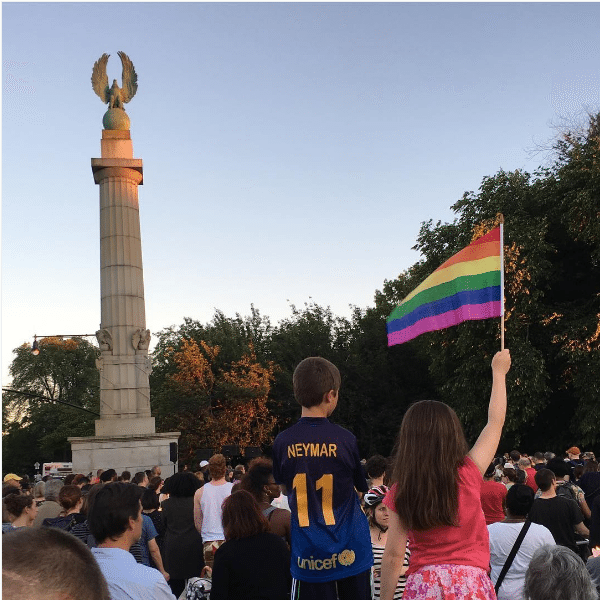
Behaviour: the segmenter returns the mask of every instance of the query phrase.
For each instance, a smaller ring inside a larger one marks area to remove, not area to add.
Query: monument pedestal
[[[162,477],[165,478],[173,474],[173,464],[170,460],[170,443],[179,441],[180,432],[169,432],[167,433],[141,434],[125,434],[99,435],[91,437],[72,437],[68,438],[72,448],[73,472],[87,474],[101,468],[105,469],[114,468],[120,476],[123,470],[129,470],[132,476],[138,471],[150,469],[155,465],[160,466],[162,471]],[[126,419],[123,421],[132,421],[135,419]]]

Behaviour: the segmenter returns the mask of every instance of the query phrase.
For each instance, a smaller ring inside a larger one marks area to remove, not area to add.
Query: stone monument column
[[[101,158],[92,160],[92,169],[95,183],[100,187],[101,306],[101,328],[97,333],[101,354],[98,364],[100,371],[100,404],[101,416],[95,425],[96,435],[142,434],[155,433],[154,419],[150,415],[149,388],[149,374],[151,370],[148,352],[150,333],[146,328],[138,192],[138,187],[143,181],[142,159],[133,159],[133,148],[129,130],[106,129],[102,132]],[[120,125],[119,119],[105,119],[105,125]]]
[[[151,333],[146,327],[138,193],[138,186],[143,183],[142,159],[134,159],[130,130],[130,121],[122,105],[129,102],[137,92],[137,76],[130,60],[123,52],[119,52],[123,67],[123,87],[118,87],[116,79],[109,88],[106,67],[109,56],[105,54],[94,64],[91,87],[109,107],[103,118],[101,158],[92,158],[91,163],[94,180],[100,190],[101,324],[96,334],[101,354],[97,362],[100,373],[100,418],[95,421],[95,436],[71,438],[74,472],[87,473],[98,468],[135,471],[148,469],[155,465],[159,465],[166,476],[174,468],[170,460],[170,445],[179,440],[179,432],[155,433],[155,423],[150,411],[150,396],[149,377],[151,366],[148,354]]]

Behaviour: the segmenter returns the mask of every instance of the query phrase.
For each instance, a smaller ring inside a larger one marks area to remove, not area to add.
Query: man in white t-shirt
[[[194,496],[194,521],[196,529],[200,532],[203,543],[205,565],[212,568],[214,560],[214,555],[219,546],[223,544],[225,540],[221,521],[223,501],[230,495],[233,484],[225,480],[226,468],[226,458],[221,454],[215,454],[210,458],[208,467],[211,480],[202,487],[197,490]]]
[[[503,567],[523,526],[527,515],[534,501],[534,492],[529,486],[522,484],[513,484],[506,495],[506,507],[507,517],[502,521],[488,525],[490,544],[491,579],[495,585]],[[526,572],[534,552],[542,545],[555,545],[555,541],[550,531],[544,526],[532,522],[498,591],[498,600],[524,600],[523,589]]]

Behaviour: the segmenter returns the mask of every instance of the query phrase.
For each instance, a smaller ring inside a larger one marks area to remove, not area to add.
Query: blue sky
[[[422,220],[452,220],[451,206],[466,191],[477,190],[483,177],[504,169],[534,170],[546,157],[530,151],[555,135],[551,125],[565,119],[581,120],[585,109],[600,110],[599,3],[464,4],[412,3],[3,3],[2,8],[2,372],[5,382],[13,348],[37,335],[94,333],[100,322],[98,187],[94,186],[89,159],[99,156],[104,108],[89,84],[93,63],[105,52],[110,54],[108,77],[122,80],[118,49],[130,55],[139,76],[139,90],[128,106],[135,157],[144,160],[144,185],[139,188],[143,249],[147,324],[153,333],[190,317],[208,322],[217,307],[230,316],[249,313],[251,303],[275,322],[290,315],[289,303],[315,302],[330,306],[335,314],[349,315],[349,305],[371,306],[375,290],[420,259],[412,249]]]

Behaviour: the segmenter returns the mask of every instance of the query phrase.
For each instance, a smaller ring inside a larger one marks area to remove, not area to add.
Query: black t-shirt
[[[539,498],[535,500],[529,513],[529,517],[532,522],[543,525],[548,528],[554,537],[557,544],[565,546],[577,553],[577,546],[574,531],[575,526],[583,521],[583,516],[577,503],[573,500],[559,496],[547,499]]]
[[[598,496],[593,502],[590,508],[591,509],[590,534],[589,538],[590,542],[590,547],[595,547],[600,545],[600,496]]]
[[[212,581],[211,600],[286,600],[291,586],[290,563],[290,551],[283,539],[271,533],[263,533],[247,538],[226,541],[215,553]]]

